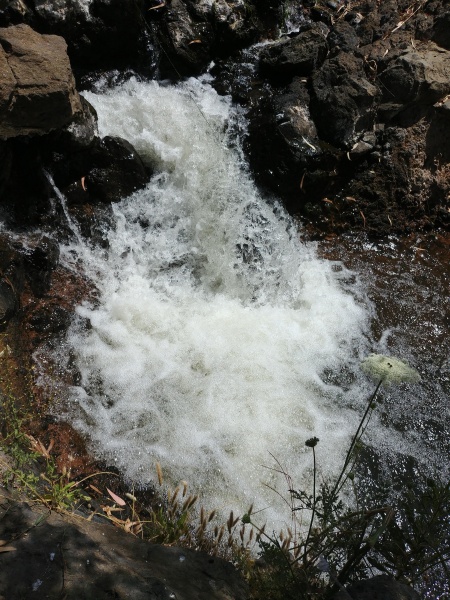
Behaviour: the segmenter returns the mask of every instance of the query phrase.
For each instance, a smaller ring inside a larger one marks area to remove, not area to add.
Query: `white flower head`
[[[370,354],[361,364],[362,370],[378,382],[381,381],[385,385],[404,383],[413,383],[418,382],[421,378],[418,372],[406,363],[396,358],[378,354]]]

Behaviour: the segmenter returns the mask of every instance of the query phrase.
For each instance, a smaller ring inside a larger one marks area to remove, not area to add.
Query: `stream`
[[[81,376],[81,385],[73,387],[61,412],[87,439],[94,456],[117,466],[128,480],[144,487],[156,479],[155,464],[159,462],[170,487],[185,479],[206,507],[242,515],[252,502],[261,522],[277,530],[291,518],[283,499],[272,490],[288,491],[283,471],[291,476],[296,487],[310,489],[312,460],[304,441],[316,435],[320,440],[317,450],[321,476],[329,477],[338,472],[373,385],[360,370],[360,362],[370,351],[399,356],[421,372],[422,383],[384,391],[382,408],[374,414],[366,441],[377,457],[377,469],[398,474],[424,467],[443,472],[448,468],[448,313],[443,304],[448,295],[445,260],[415,240],[405,247],[393,239],[378,247],[365,239],[318,243],[305,240],[302,230],[273,198],[262,198],[251,177],[239,142],[246,126],[244,117],[228,98],[217,95],[206,77],[176,85],[132,80],[110,89],[100,81],[95,91],[84,93],[99,113],[99,134],[126,137],[156,171],[147,187],[114,206],[114,226],[105,232],[107,250],[74,241],[62,248],[62,259],[68,268],[82,268],[98,289],[97,300],[80,306],[67,338]]]

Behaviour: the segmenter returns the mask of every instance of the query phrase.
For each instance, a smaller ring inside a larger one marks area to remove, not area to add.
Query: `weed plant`
[[[363,500],[359,493],[355,467],[362,444],[361,440],[376,406],[376,399],[381,386],[419,380],[418,373],[397,359],[380,355],[370,355],[363,364],[363,370],[378,381],[350,445],[340,473],[334,481],[317,483],[316,450],[319,440],[315,436],[304,443],[312,452],[313,471],[312,492],[294,489],[291,479],[278,462],[278,467],[288,483],[292,527],[285,532],[270,534],[253,523],[250,510],[242,520],[256,528],[262,567],[251,571],[249,579],[253,599],[288,600],[331,598],[346,585],[381,572],[416,586],[438,565],[448,577],[450,514],[450,485],[427,479],[421,489],[410,489],[396,498],[395,505],[383,502],[383,493]],[[350,506],[341,501],[344,486],[354,491],[354,504]],[[299,525],[306,522],[307,528]]]
[[[69,469],[57,470],[52,441],[47,447],[26,432],[31,416],[20,405],[12,393],[5,393],[0,397],[2,413],[0,447],[8,452],[13,462],[3,474],[4,483],[18,487],[51,510],[68,511],[82,504],[88,519],[100,516],[129,533],[155,543],[181,546],[203,551],[232,561],[248,579],[251,600],[292,600],[330,598],[347,584],[381,572],[412,584],[420,584],[437,566],[449,577],[450,485],[441,483],[438,479],[424,478],[423,485],[406,489],[392,504],[381,490],[367,498],[360,493],[355,467],[362,447],[361,439],[376,408],[377,397],[381,386],[419,379],[417,373],[397,359],[372,354],[363,364],[363,369],[375,378],[377,382],[345,457],[341,471],[333,481],[318,481],[317,470],[319,439],[313,436],[304,443],[311,450],[313,470],[311,490],[298,490],[286,470],[278,463],[277,470],[284,475],[288,485],[291,526],[287,531],[269,533],[254,523],[252,506],[241,519],[231,512],[226,523],[218,524],[215,512],[198,506],[198,496],[189,492],[187,482],[165,492],[161,465],[155,465],[160,491],[152,503],[147,502],[149,495],[100,489],[87,480],[104,473],[96,473],[78,481],[74,480]],[[354,502],[350,506],[342,500],[344,490],[354,492]],[[258,550],[260,559],[254,560]]]

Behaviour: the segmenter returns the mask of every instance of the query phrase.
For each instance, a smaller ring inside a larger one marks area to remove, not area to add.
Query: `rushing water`
[[[247,170],[238,141],[244,122],[226,98],[219,97],[207,83],[194,80],[175,86],[131,81],[118,87],[85,94],[98,111],[100,135],[117,135],[128,139],[156,171],[148,187],[114,206],[115,226],[105,233],[109,249],[96,249],[77,243],[62,252],[67,264],[81,264],[98,289],[98,301],[80,307],[68,338],[82,376],[81,385],[73,388],[65,412],[89,441],[93,453],[120,468],[129,479],[145,485],[154,477],[156,460],[173,484],[186,479],[207,506],[242,513],[252,501],[268,522],[279,525],[288,515],[282,501],[264,483],[285,490],[285,480],[273,471],[274,456],[300,487],[308,481],[312,461],[303,442],[313,435],[320,437],[319,462],[325,475],[338,471],[370,386],[359,373],[358,362],[368,352],[371,306],[354,275],[339,262],[318,258],[314,244],[302,242],[297,228],[277,203],[261,198]],[[385,440],[388,448],[405,445],[396,432],[374,419],[375,443]]]

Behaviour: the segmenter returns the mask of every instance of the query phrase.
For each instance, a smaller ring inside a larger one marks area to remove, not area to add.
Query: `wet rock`
[[[36,28],[45,33],[53,33],[63,36],[67,42],[69,55],[74,68],[78,73],[90,70],[132,67],[141,72],[147,72],[151,66],[152,61],[149,55],[150,51],[143,13],[144,8],[142,0],[60,0],[34,0],[36,16],[34,22]]]
[[[66,196],[69,204],[94,204],[98,202],[115,202],[143,187],[149,182],[149,172],[137,152],[130,143],[121,138],[107,136],[101,140],[97,138],[93,144],[85,151],[74,154],[55,157],[54,170],[54,176],[56,184]]]
[[[281,41],[265,47],[261,52],[260,59],[261,70],[270,76],[277,79],[282,78],[291,78],[294,76],[308,76],[315,70],[319,68],[325,59],[328,49],[328,45],[326,39],[326,32],[319,27],[315,27],[301,33],[295,37]]]
[[[226,58],[255,42],[276,35],[281,9],[275,0],[236,0],[230,3],[223,0],[208,1],[204,0],[172,0],[163,5],[155,0],[154,7],[161,6],[153,11],[151,6],[147,17],[153,25],[153,29],[163,49],[160,55],[160,71],[162,76],[176,79],[180,76],[196,75],[205,70],[213,60]]]
[[[46,337],[54,335],[60,332],[66,331],[70,324],[72,319],[72,314],[62,307],[57,305],[44,305],[44,306],[34,311],[29,320],[29,325],[37,334],[44,335]]]
[[[8,176],[0,195],[0,207],[2,218],[8,225],[22,229],[32,225],[40,224],[43,217],[51,211],[51,203],[49,197],[50,186],[44,172],[45,165],[43,159],[44,150],[46,142],[46,136],[31,137],[27,136],[18,136],[8,140],[7,145],[9,165],[7,169]]]
[[[68,125],[61,129],[55,137],[55,142],[51,144],[55,152],[60,151],[67,154],[73,152],[81,151],[91,146],[98,135],[97,120],[97,114],[94,108],[84,97],[80,97],[81,103],[81,110]]]
[[[44,295],[49,289],[51,284],[51,276],[54,269],[58,266],[60,253],[58,244],[53,240],[46,236],[41,236],[37,238],[28,238],[27,244],[24,248],[24,259],[27,277],[31,288],[35,296],[40,297]]]
[[[317,193],[323,194],[335,175],[335,169],[341,152],[320,140],[317,133],[317,128],[309,113],[310,97],[307,83],[300,78],[295,78],[286,91],[276,92],[264,99],[264,104],[258,106],[252,114],[250,122],[248,149],[252,166],[260,181],[271,190],[278,194],[292,212],[299,212],[305,204],[315,198]]]
[[[18,25],[12,27],[0,29],[0,138],[6,139],[12,137],[33,134],[41,135],[55,129],[62,127],[72,120],[75,114],[81,110],[81,102],[75,87],[75,83],[66,50],[66,43],[61,37],[55,36],[40,35],[26,25]]]
[[[163,75],[177,78],[179,74],[183,75],[198,74],[209,64],[212,39],[212,28],[205,18],[200,19],[191,16],[185,3],[181,0],[172,0],[159,23],[158,36],[164,50],[161,56],[160,68]]]
[[[33,13],[31,9],[24,0],[0,0],[0,27],[8,27],[9,25],[23,23],[29,23],[33,17]]]
[[[7,598],[35,599],[60,597],[62,589],[66,600],[78,600],[82,598],[93,598],[97,600],[122,599],[145,600],[245,600],[247,596],[246,586],[231,564],[203,553],[181,548],[158,546],[147,542],[110,525],[91,522],[79,517],[64,516],[22,503],[15,503],[4,498],[0,510],[0,535],[14,551],[3,552],[0,576],[0,594]]]
[[[314,74],[312,84],[311,113],[318,129],[320,138],[340,148],[349,148],[354,144],[356,134],[372,127],[375,120],[374,104],[378,94],[377,88],[367,80],[363,66],[362,60],[349,53],[341,52],[339,55],[326,61],[320,70]]]
[[[3,235],[0,238],[0,328],[1,330],[17,312],[20,306],[20,296],[23,290],[24,284],[24,272],[22,256],[14,246],[14,244],[7,236]]]
[[[339,592],[334,596],[334,600],[346,600],[350,597],[354,600],[420,600],[420,596],[414,589],[407,585],[403,584],[388,576],[381,575],[357,583]]]
[[[16,312],[18,308],[18,303],[16,294],[14,289],[10,283],[8,279],[0,279],[0,329],[11,319]]]

